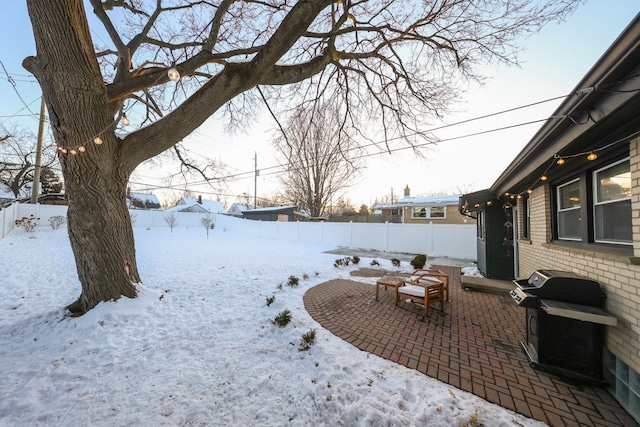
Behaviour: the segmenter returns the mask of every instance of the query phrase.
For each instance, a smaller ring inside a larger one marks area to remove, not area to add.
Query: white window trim
[[[561,188],[574,183],[579,182],[580,178],[576,178],[557,186],[556,191],[557,208],[556,213],[557,224],[561,223],[560,222],[560,213],[568,212],[574,210],[581,210],[582,201],[580,201],[580,205],[562,209],[561,206]],[[558,227],[558,240],[577,241],[582,241],[582,238],[566,237],[561,237],[559,234],[559,224]]]
[[[598,202],[598,198],[597,189],[598,179],[597,177],[598,173],[611,168],[623,162],[630,161],[630,156],[606,165],[598,169],[593,171],[592,179],[593,203],[592,209],[593,219],[593,231],[594,241],[598,243],[605,243],[632,246],[634,241],[625,242],[600,239],[596,239],[596,207],[628,200],[630,201],[632,197],[621,198],[604,202]]]
[[[432,207],[426,206],[411,206],[411,215],[412,219],[425,220],[429,219],[436,220],[445,220],[447,215],[447,211],[446,206],[436,206]],[[443,210],[444,216],[432,217],[431,214],[431,208],[442,208]],[[425,217],[419,216],[414,216],[414,209],[425,209]]]

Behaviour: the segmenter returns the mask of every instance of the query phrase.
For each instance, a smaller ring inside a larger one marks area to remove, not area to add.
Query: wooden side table
[[[391,276],[387,275],[380,278],[376,283],[376,296],[375,300],[378,301],[379,291],[380,286],[389,287],[393,287],[395,291],[399,287],[403,285],[405,281],[403,278],[396,276]]]

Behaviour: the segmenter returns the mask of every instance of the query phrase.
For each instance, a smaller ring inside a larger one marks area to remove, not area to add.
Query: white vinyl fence
[[[280,222],[245,220],[221,214],[211,214],[215,228],[268,239],[298,241],[320,243],[342,247],[375,250],[385,252],[396,252],[463,259],[476,260],[476,226],[463,224],[422,224],[317,222]],[[66,216],[66,206],[60,206],[33,204],[15,204],[0,210],[0,218],[2,222],[0,238],[4,238],[14,227],[15,220],[32,215],[40,219],[37,224],[42,227],[49,227],[49,218],[56,215]],[[207,214],[158,211],[130,210],[134,227],[144,228],[169,227],[165,218],[172,214],[176,216],[177,228],[188,227],[202,227],[201,221]]]

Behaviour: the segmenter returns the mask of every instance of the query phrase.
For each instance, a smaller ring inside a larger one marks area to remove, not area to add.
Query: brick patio
[[[309,314],[325,328],[358,348],[408,367],[511,410],[554,426],[639,426],[604,388],[588,386],[531,368],[519,344],[525,337],[525,310],[517,306],[508,295],[461,290],[459,267],[434,266],[450,275],[451,302],[447,303],[445,316],[435,308],[429,310],[429,318],[423,319],[421,306],[402,302],[396,308],[393,290],[380,290],[380,302],[375,301],[375,286],[351,280],[339,279],[329,281],[308,290],[304,296],[304,303]],[[365,276],[373,270],[363,269]]]

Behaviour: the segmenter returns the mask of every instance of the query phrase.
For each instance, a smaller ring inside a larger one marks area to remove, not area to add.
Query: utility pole
[[[258,153],[254,152],[254,172],[255,170],[254,177],[254,209],[257,208],[257,178],[259,174],[259,172],[257,168],[257,154]]]
[[[44,133],[45,111],[46,104],[43,96],[41,99],[41,104],[39,121],[39,125],[36,156],[35,167],[33,179],[32,188],[31,203],[36,205],[38,198],[39,187],[40,181],[40,177],[42,158],[42,150]]]

